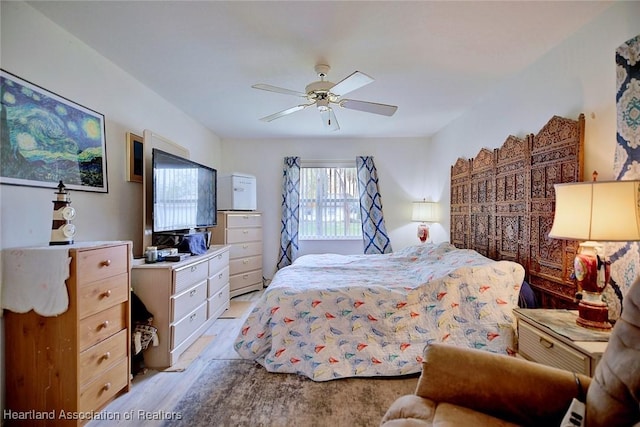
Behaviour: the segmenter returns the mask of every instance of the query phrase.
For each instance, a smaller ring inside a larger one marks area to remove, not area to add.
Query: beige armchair
[[[425,348],[423,370],[414,395],[402,396],[391,405],[380,424],[385,427],[452,426],[559,426],[573,398],[586,395],[586,426],[640,426],[640,282],[636,282],[625,295],[622,315],[614,327],[608,346],[597,368],[593,379],[509,356],[440,344],[432,344]]]

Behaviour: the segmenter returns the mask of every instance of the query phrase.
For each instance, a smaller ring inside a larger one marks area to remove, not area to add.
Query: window
[[[362,236],[358,190],[357,171],[352,162],[336,164],[322,164],[310,162],[302,162],[300,176],[300,190],[299,239],[360,239]]]

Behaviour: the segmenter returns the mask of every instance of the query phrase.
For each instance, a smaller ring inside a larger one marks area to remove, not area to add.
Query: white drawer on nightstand
[[[534,328],[524,322],[519,322],[519,337],[518,341],[519,353],[529,359],[546,365],[555,367],[586,375],[591,375],[590,358],[585,355],[574,350],[549,335]]]

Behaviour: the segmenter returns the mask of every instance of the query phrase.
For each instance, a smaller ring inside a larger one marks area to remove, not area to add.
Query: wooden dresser
[[[263,289],[262,256],[262,213],[254,211],[219,211],[217,219],[218,225],[212,229],[212,241],[217,244],[223,244],[231,246],[230,253],[229,271],[230,277],[230,296],[232,297],[253,291]]]
[[[71,259],[67,284],[69,302],[67,311],[58,316],[46,317],[31,311],[24,313],[5,312],[6,366],[6,391],[7,406],[4,416],[7,425],[50,426],[67,426],[84,424],[88,414],[96,413],[121,392],[127,392],[130,387],[130,278],[131,242],[105,242],[100,244],[75,245],[67,250]],[[30,412],[26,420],[17,420],[13,414]]]
[[[132,271],[132,286],[134,291],[154,317],[153,324],[158,330],[159,346],[148,346],[144,354],[145,365],[154,368],[164,368],[174,365],[185,350],[198,339],[211,324],[216,319],[229,307],[229,246],[218,245],[211,247],[205,255],[192,256],[181,262],[163,262],[134,265]]]

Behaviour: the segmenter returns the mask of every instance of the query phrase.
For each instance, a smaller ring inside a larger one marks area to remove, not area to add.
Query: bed
[[[514,320],[512,309],[517,306],[519,292],[525,273],[522,265],[509,261],[494,261],[472,250],[457,249],[449,243],[416,245],[391,254],[377,255],[344,255],[326,254],[301,256],[292,265],[279,270],[247,318],[234,344],[236,350],[243,358],[255,360],[271,372],[302,374],[318,382],[349,377],[394,376],[420,372],[421,356],[425,345],[435,341],[482,349],[498,353],[514,352]]]
[[[512,310],[518,305],[520,287],[531,285],[540,306],[546,308],[574,308],[575,285],[570,273],[578,242],[548,239],[555,206],[554,183],[581,181],[583,173],[584,115],[576,120],[554,116],[537,133],[521,138],[510,136],[497,149],[483,149],[472,159],[459,158],[451,168],[450,207],[450,243],[426,244],[383,255],[306,255],[278,272],[246,320],[235,342],[235,349],[242,357],[257,361],[270,372],[297,373],[318,381],[349,377],[394,376],[419,372],[423,347],[434,341],[510,354],[515,350],[515,326]]]

